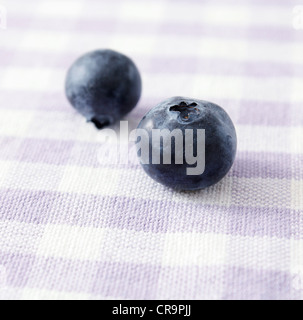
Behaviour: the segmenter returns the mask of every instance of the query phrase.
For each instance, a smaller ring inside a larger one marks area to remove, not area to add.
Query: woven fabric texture
[[[0,298],[5,299],[303,299],[303,29],[300,2],[288,0],[207,0],[157,0],[153,1],[125,0],[40,0],[0,0]],[[111,145],[100,143],[102,134],[71,108],[64,95],[64,79],[68,68],[82,53],[99,48],[111,48],[130,56],[136,63],[142,74],[144,90],[140,103],[128,117],[130,129],[134,129],[144,114],[158,102],[177,95],[212,101],[222,106],[230,115],[236,126],[239,144],[236,162],[227,177],[216,186],[197,192],[175,192],[156,183],[145,174],[136,161],[136,154],[131,150],[128,165],[108,162]]]

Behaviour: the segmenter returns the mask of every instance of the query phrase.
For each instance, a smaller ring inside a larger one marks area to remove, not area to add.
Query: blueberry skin
[[[220,107],[210,102],[180,97],[173,97],[161,103],[148,112],[143,118],[139,124],[138,129],[144,129],[148,132],[150,149],[149,158],[149,164],[141,164],[146,173],[152,178],[158,182],[168,187],[179,190],[200,190],[211,186],[219,182],[230,170],[235,160],[237,145],[237,137],[235,128],[232,121],[226,112]],[[171,146],[172,150],[172,164],[163,164],[163,143],[161,144],[160,149],[161,160],[160,164],[152,164],[152,129],[168,129],[172,131],[175,129],[181,129],[184,137],[185,129],[194,129],[193,139],[194,147],[194,153],[197,152],[197,133],[196,129],[205,129],[205,170],[203,174],[199,175],[187,175],[185,170],[189,167],[195,167],[196,165],[191,166],[186,163],[185,152],[185,144],[183,139],[183,164],[175,164],[174,157],[174,142]],[[138,157],[140,154],[140,150],[138,150]],[[140,138],[136,141],[140,141]]]
[[[66,91],[66,95],[72,106],[86,118],[88,122],[93,122],[96,126],[99,129],[112,124],[121,119],[135,107],[139,100],[141,95],[142,84],[140,74],[137,68],[131,59],[117,52],[110,50],[98,50],[93,52],[88,53],[81,57],[72,65],[67,74],[65,87]]]

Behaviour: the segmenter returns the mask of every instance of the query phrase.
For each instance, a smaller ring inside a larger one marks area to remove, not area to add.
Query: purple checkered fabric
[[[25,0],[0,1],[0,298],[5,299],[303,299],[303,32],[302,1],[282,0],[187,0],[158,0],[152,1],[126,0]],[[135,128],[143,115],[158,102],[172,96],[180,95],[212,101],[227,109],[237,128],[239,147],[235,165],[227,177],[217,185],[204,191],[189,193],[174,192],[154,182],[141,170],[132,149],[128,165],[109,163],[105,150],[110,151],[110,144],[103,146],[100,138],[102,134],[71,108],[64,96],[64,80],[67,69],[80,54],[98,48],[112,48],[131,57],[142,72],[144,91],[139,105],[128,117],[130,128]]]

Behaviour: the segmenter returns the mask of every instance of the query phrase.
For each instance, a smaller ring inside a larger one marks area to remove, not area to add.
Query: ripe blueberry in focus
[[[93,122],[99,130],[106,126],[110,125],[119,120],[133,109],[139,101],[141,94],[141,78],[138,70],[133,61],[124,55],[111,50],[98,50],[86,54],[78,59],[71,67],[68,72],[66,80],[66,96],[75,109],[81,113],[89,122]]]
[[[140,158],[142,167],[149,176],[158,182],[168,187],[180,190],[197,190],[206,188],[219,182],[230,170],[235,160],[237,145],[237,138],[235,128],[229,116],[221,107],[209,102],[181,97],[174,97],[161,103],[148,112],[139,124],[137,132],[138,138],[137,143],[138,155]],[[148,155],[146,160],[142,161],[142,153],[144,148],[142,148],[144,135],[141,136],[140,131],[147,132],[146,137],[148,148]],[[203,154],[202,169],[199,171],[198,165],[199,161],[188,163],[188,154],[198,158]],[[164,130],[159,143],[153,138],[155,131],[154,129]],[[181,144],[176,144],[180,137],[171,135],[176,128],[181,134]],[[171,155],[171,164],[167,164],[163,157],[168,154]],[[153,155],[158,152],[160,162],[155,162]],[[196,168],[196,173],[189,173],[188,168]],[[190,139],[185,138],[191,131]],[[190,150],[189,154],[186,150]]]

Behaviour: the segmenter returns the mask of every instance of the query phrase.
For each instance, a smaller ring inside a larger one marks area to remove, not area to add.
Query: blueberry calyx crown
[[[199,109],[197,108],[198,104],[194,102],[188,105],[187,103],[183,102],[182,102],[178,104],[180,105],[171,106],[169,110],[173,112],[179,112],[181,120],[186,121],[188,121],[191,115],[199,115],[200,113]]]

